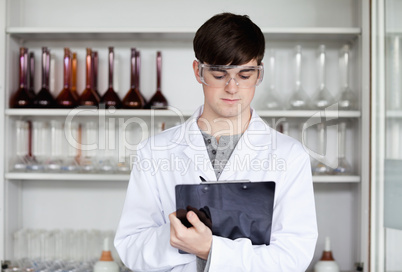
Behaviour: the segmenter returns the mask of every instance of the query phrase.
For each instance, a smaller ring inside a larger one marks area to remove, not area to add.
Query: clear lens
[[[262,80],[263,76],[263,66],[248,66],[226,65],[215,65],[199,64],[200,75],[201,81],[206,85],[212,87],[221,88],[227,85],[233,80],[236,85],[240,88],[251,88],[259,85]]]

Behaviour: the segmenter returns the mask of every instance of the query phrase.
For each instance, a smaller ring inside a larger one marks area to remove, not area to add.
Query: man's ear
[[[194,74],[197,80],[200,84],[202,84],[199,73],[199,64],[197,60],[194,60],[193,62],[193,66]]]

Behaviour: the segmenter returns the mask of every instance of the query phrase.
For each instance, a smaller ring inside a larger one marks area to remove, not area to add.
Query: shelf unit
[[[129,178],[129,174],[76,174],[54,173],[11,173],[5,173],[5,178],[9,180],[24,180],[28,181],[31,180],[46,180],[50,181],[65,180],[85,180],[100,181],[98,180],[107,181],[125,181],[127,182]],[[360,183],[360,176],[333,176],[329,175],[327,176],[313,176],[313,182],[318,183]]]
[[[170,117],[175,117],[180,116],[187,117],[191,116],[194,112],[186,111],[180,111],[179,109],[171,108],[167,110],[126,110],[122,109],[116,110],[101,110],[94,108],[93,109],[87,108],[77,108],[72,110],[60,109],[52,109],[48,110],[40,109],[5,109],[5,116],[66,116],[70,115],[87,116],[96,116],[100,115],[121,117],[140,116]],[[258,115],[261,117],[280,117],[301,118],[312,117],[318,115],[325,115],[326,117],[353,118],[359,118],[361,115],[360,111],[330,111],[308,110],[257,110]],[[402,113],[400,113],[401,117]]]
[[[97,11],[100,16],[91,15],[80,25],[69,25],[55,19],[59,15],[52,14],[47,24],[38,17],[53,4],[48,0],[36,0],[37,6],[27,14],[32,5],[24,1],[0,0],[1,4],[7,11],[0,25],[4,24],[5,31],[0,34],[1,45],[0,63],[4,63],[5,78],[0,77],[0,92],[7,102],[10,94],[16,87],[16,65],[14,61],[19,46],[25,46],[37,52],[46,44],[59,59],[62,46],[71,46],[81,53],[88,46],[98,48],[101,54],[109,44],[115,46],[117,54],[121,57],[121,67],[126,67],[125,59],[130,47],[138,47],[143,54],[141,81],[144,95],[148,98],[155,90],[153,58],[156,50],[161,50],[164,54],[162,88],[172,107],[166,111],[77,109],[73,110],[53,109],[49,110],[35,109],[9,109],[7,103],[0,106],[1,113],[0,122],[7,128],[0,138],[6,151],[0,168],[5,199],[4,207],[0,205],[0,217],[5,228],[0,227],[0,242],[4,245],[0,250],[0,259],[12,257],[12,232],[23,227],[61,227],[45,218],[35,219],[27,213],[37,209],[48,211],[62,207],[66,203],[58,203],[56,199],[77,192],[84,187],[95,191],[88,197],[94,202],[99,201],[98,193],[114,184],[118,192],[114,197],[124,197],[128,175],[24,173],[7,173],[6,164],[11,154],[10,129],[14,120],[63,118],[72,115],[78,118],[94,118],[100,115],[107,117],[137,117],[146,119],[152,116],[159,120],[170,118],[188,118],[202,101],[202,93],[188,93],[188,89],[200,89],[189,70],[193,59],[191,44],[196,29],[211,15],[227,9],[228,2],[219,3],[214,12],[201,8],[197,12],[184,5],[180,12],[171,8],[171,12],[180,20],[167,23],[162,18],[153,22],[143,17],[150,9],[150,4],[143,2],[137,7],[140,19],[123,24],[116,16],[122,17],[130,12],[119,6],[113,17],[117,22],[106,19],[108,26],[100,18],[108,13],[108,3]],[[369,55],[369,49],[365,44],[368,39],[368,5],[363,1],[345,1],[338,3],[327,1],[327,7],[316,0],[312,8],[329,15],[335,10],[343,10],[342,16],[338,18],[323,16],[314,21],[307,20],[314,17],[308,4],[304,7],[305,13],[289,11],[289,1],[259,3],[260,8],[245,9],[241,2],[229,2],[233,12],[248,13],[262,29],[268,45],[278,49],[283,61],[296,43],[302,44],[308,56],[312,56],[315,48],[321,43],[328,44],[330,55],[334,56],[342,44],[350,43],[355,53],[352,80],[360,102],[359,109],[354,111],[268,111],[259,105],[253,105],[262,118],[287,118],[293,122],[303,122],[310,118],[346,119],[351,120],[350,139],[354,139],[349,152],[356,153],[353,163],[356,167],[356,176],[314,176],[320,237],[312,264],[320,257],[325,235],[331,235],[333,240],[343,244],[334,244],[333,248],[342,270],[352,270],[354,262],[367,262],[368,258],[368,165],[368,133],[369,123],[367,86],[369,81],[369,70],[365,62]],[[110,199],[111,209],[103,215],[111,218],[108,228],[116,226],[122,200],[113,205]],[[70,225],[78,227],[93,227],[97,223],[85,218],[85,211],[79,211],[82,222]],[[315,85],[315,79],[311,72],[313,64],[308,62],[310,75],[306,76],[305,87],[311,92]],[[292,81],[282,75],[281,88],[291,91]],[[53,207],[47,207],[43,198],[35,202],[33,198],[45,196],[56,202]],[[128,76],[121,68],[122,76],[118,82],[124,91]],[[338,85],[333,78],[327,76],[334,90]],[[280,10],[283,20],[275,17],[274,9]],[[261,90],[256,96],[257,101],[265,96]],[[99,89],[104,89],[105,83],[100,78]],[[189,19],[182,14],[192,14],[194,20]],[[330,71],[335,72],[337,64],[332,64]],[[280,70],[287,71],[290,67],[283,65]],[[93,4],[97,1],[86,1],[83,5]],[[344,222],[344,226],[335,226],[339,222]],[[358,137],[363,137],[363,141],[357,141]],[[52,19],[56,26],[50,26]],[[262,90],[267,86],[263,85],[258,89]],[[73,3],[70,8],[73,12]],[[161,6],[166,5],[160,1]]]

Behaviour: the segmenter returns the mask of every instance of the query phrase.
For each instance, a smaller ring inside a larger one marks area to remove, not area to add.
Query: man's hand
[[[195,255],[203,259],[207,259],[211,247],[212,241],[212,232],[205,224],[201,222],[197,216],[193,211],[189,211],[186,216],[188,221],[194,226],[189,228],[188,228],[182,224],[180,220],[176,216],[176,212],[174,212],[169,215],[170,223],[170,244],[174,247]]]

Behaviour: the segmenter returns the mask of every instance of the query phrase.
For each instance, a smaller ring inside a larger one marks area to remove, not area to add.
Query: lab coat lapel
[[[178,130],[178,134],[173,137],[173,142],[180,144],[184,146],[183,152],[192,163],[189,170],[192,169],[196,169],[203,178],[209,181],[216,181],[216,176],[207,152],[204,140],[199,128],[197,124],[197,118],[202,114],[203,107],[200,107],[182,126],[180,130]]]
[[[261,151],[267,150],[271,148],[272,138],[275,137],[274,132],[257,114],[253,109],[249,126],[240,139],[229,159],[219,179],[222,180],[251,179],[252,175],[252,168],[250,167],[250,163],[257,159],[263,159],[258,157]]]

